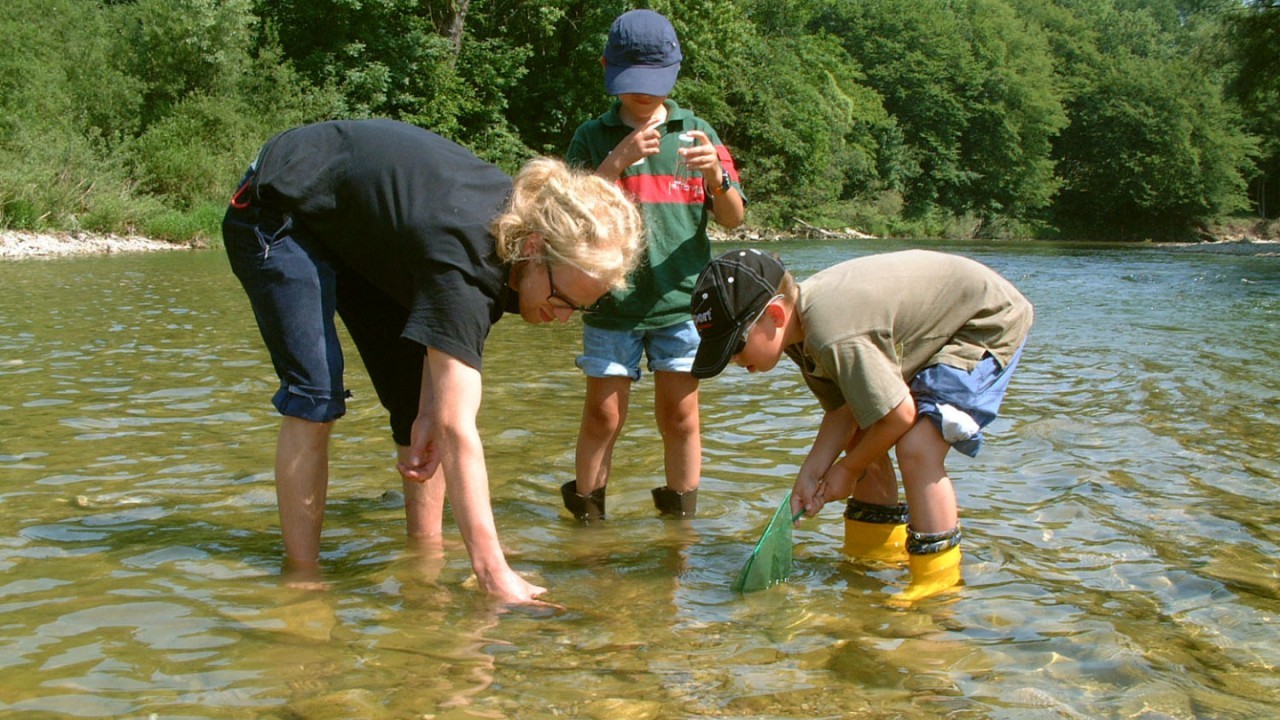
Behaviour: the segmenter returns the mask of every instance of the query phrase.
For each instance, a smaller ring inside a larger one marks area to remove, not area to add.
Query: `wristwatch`
[[[717,186],[712,186],[706,189],[714,196],[719,196],[725,194],[731,187],[730,179],[728,173],[722,169],[721,175],[722,177],[720,184]]]

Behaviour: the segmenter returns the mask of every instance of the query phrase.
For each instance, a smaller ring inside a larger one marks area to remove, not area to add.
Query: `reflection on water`
[[[268,403],[275,382],[241,294],[218,252],[0,262],[0,715],[18,717],[400,718],[933,717],[1266,717],[1280,694],[1280,547],[1280,466],[1276,345],[1280,344],[1280,258],[1164,249],[997,244],[951,246],[1006,273],[1037,305],[1037,323],[1003,410],[979,459],[952,459],[966,530],[963,592],[904,612],[883,602],[906,578],[898,568],[855,566],[839,558],[842,527],[837,507],[798,525],[793,581],[746,597],[727,588],[799,466],[817,425],[815,405],[790,367],[752,378],[734,369],[703,386],[706,475],[697,519],[676,523],[655,517],[648,489],[662,483],[661,444],[650,421],[652,388],[637,391],[632,423],[617,448],[607,524],[581,528],[563,516],[557,487],[571,477],[583,381],[572,363],[578,327],[534,327],[504,320],[490,339],[482,417],[500,532],[514,566],[549,587],[556,610],[499,612],[476,592],[455,532],[442,551],[407,546],[390,442],[366,378],[352,377],[356,398],[334,435],[333,477],[324,544],[328,592],[294,591],[278,583],[280,549],[270,467],[277,420]],[[777,244],[801,276],[843,258],[891,245]]]

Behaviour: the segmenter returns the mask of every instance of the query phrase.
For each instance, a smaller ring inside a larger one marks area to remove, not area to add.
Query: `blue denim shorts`
[[[945,365],[929,366],[917,374],[910,383],[910,390],[916,405],[918,415],[929,417],[938,427],[952,447],[971,457],[976,456],[981,448],[982,436],[981,430],[995,419],[1022,351],[1021,346],[1008,364],[1002,368],[997,359],[987,353],[971,372]]]
[[[222,227],[225,248],[232,268],[248,296],[259,329],[281,383],[271,402],[282,415],[325,423],[344,416],[349,392],[344,385],[344,355],[334,317],[341,317],[367,369],[379,399],[391,413],[391,424],[396,444],[409,445],[412,422],[416,418],[423,359],[422,348],[400,337],[408,311],[341,263],[286,212],[256,205],[228,208]]]
[[[642,353],[648,354],[648,371],[690,372],[699,342],[699,337],[695,326],[691,320],[659,329],[631,331],[606,330],[584,325],[583,353],[577,357],[575,363],[588,377],[628,377],[635,382],[641,378],[640,364]]]

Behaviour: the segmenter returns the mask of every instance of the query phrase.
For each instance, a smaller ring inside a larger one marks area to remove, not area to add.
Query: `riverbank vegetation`
[[[736,155],[752,205],[748,221],[763,228],[852,227],[877,235],[1185,240],[1228,218],[1277,216],[1280,199],[1280,0],[670,0],[646,4],[673,19],[686,58],[673,98],[713,124]],[[327,118],[383,116],[435,129],[510,171],[534,153],[561,154],[576,125],[605,109],[599,57],[610,21],[635,3],[598,0],[7,0],[0,4],[0,43],[11,49],[0,58],[0,229],[126,233],[178,240],[215,235],[227,194],[264,139],[286,127]]]

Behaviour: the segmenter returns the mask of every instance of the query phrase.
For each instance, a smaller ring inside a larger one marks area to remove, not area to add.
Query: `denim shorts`
[[[627,377],[634,381],[641,378],[640,364],[642,352],[648,355],[648,371],[690,372],[699,342],[699,337],[695,326],[691,320],[658,329],[629,331],[605,330],[585,325],[583,335],[583,353],[576,358],[576,365],[589,377],[601,378],[614,377]]]
[[[349,392],[344,385],[344,358],[334,314],[341,317],[368,371],[378,397],[390,412],[395,443],[408,446],[412,422],[416,418],[423,360],[422,348],[400,337],[408,311],[344,265],[318,242],[306,227],[281,210],[255,205],[229,207],[223,221],[223,238],[230,265],[245,290],[280,384],[271,402],[282,415],[325,423],[344,416]]]
[[[929,366],[917,374],[910,383],[910,390],[917,408],[917,414],[929,417],[939,428],[953,448],[971,457],[976,456],[981,448],[982,436],[981,430],[995,419],[1022,351],[1021,346],[1004,368],[991,354],[986,354],[971,372],[945,365]]]

